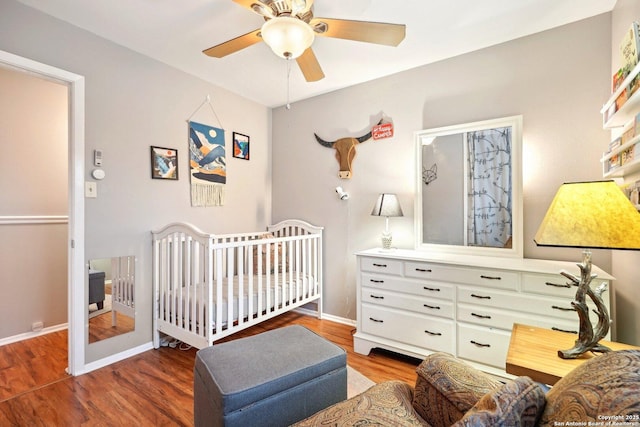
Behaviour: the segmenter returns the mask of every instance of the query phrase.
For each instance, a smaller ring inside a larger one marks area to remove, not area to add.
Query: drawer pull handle
[[[485,347],[487,348],[492,346],[489,344],[485,344],[477,342],[473,340],[470,341],[470,342],[475,345],[479,347]]]
[[[566,307],[562,307],[554,305],[553,304],[552,309],[563,311],[576,311],[576,309],[572,307],[570,308]]]
[[[370,294],[370,297],[374,299],[378,299],[380,300],[384,299],[384,296],[380,296],[372,294]]]
[[[471,313],[472,316],[483,319],[491,319],[491,316],[489,315],[484,315],[473,313]]]
[[[575,334],[579,334],[577,333],[579,332],[571,330],[567,330],[555,327],[553,327],[550,329],[557,331],[569,333]]]
[[[432,269],[415,268],[415,271],[419,272],[423,272],[428,273],[432,272]]]
[[[564,288],[570,288],[571,286],[571,285],[567,283],[568,284],[558,284],[551,282],[545,282],[545,285],[553,287]]]
[[[369,319],[374,322],[378,323],[382,323],[385,321],[377,319],[376,319],[372,317],[369,318]]]
[[[384,280],[374,279],[370,279],[370,282],[373,283],[384,283]]]
[[[442,336],[442,333],[436,332],[432,332],[428,330],[425,330],[424,332],[432,336]]]
[[[502,278],[498,276],[491,276],[481,275],[479,276],[483,279],[494,280],[501,280]]]
[[[441,308],[438,306],[432,306],[427,304],[423,304],[423,306],[430,309],[434,309],[438,310]]]
[[[491,299],[491,296],[486,296],[474,294],[471,294],[471,297],[481,299]]]
[[[376,267],[386,268],[387,266],[387,264],[383,264],[373,263],[373,266]]]
[[[429,291],[440,292],[440,289],[438,288],[432,288],[425,286],[423,286],[423,289]]]

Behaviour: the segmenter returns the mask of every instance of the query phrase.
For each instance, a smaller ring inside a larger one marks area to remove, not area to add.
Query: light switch
[[[97,183],[93,182],[85,182],[85,197],[88,198],[97,198]]]

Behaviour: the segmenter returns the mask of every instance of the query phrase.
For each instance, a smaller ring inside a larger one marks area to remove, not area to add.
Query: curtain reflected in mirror
[[[474,246],[506,248],[511,247],[512,235],[512,209],[511,154],[512,132],[511,126],[467,132],[467,160],[468,164],[467,191],[468,210],[467,215],[467,245]]]
[[[134,331],[135,327],[135,256],[122,256],[118,257],[94,259],[89,261],[88,278],[88,318],[89,322],[88,335],[88,343],[92,343]]]

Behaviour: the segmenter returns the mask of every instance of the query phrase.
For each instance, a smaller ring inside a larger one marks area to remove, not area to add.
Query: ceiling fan
[[[260,28],[202,51],[209,56],[220,58],[263,41],[279,56],[288,59],[295,59],[307,82],[320,81],[325,75],[311,47],[315,36],[320,36],[345,39],[392,46],[396,46],[405,38],[405,25],[397,24],[325,18],[314,18],[313,13],[313,0],[232,0],[240,5],[262,16],[266,21]]]

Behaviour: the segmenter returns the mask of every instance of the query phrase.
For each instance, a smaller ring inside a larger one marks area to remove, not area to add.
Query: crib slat
[[[215,292],[216,298],[215,314],[216,318],[215,327],[217,332],[222,331],[222,326],[223,320],[222,316],[223,290],[223,280],[222,267],[223,263],[222,254],[222,249],[214,249],[215,257],[216,274],[215,283]],[[211,297],[209,300],[209,307],[213,307],[213,300]],[[212,271],[213,269],[213,265],[211,265]],[[213,284],[213,281],[209,282],[209,283]]]
[[[245,288],[244,283],[245,278],[244,267],[244,260],[242,248],[244,246],[240,246],[235,249],[236,253],[237,265],[237,270],[236,274],[238,281],[238,289],[237,293],[238,295],[238,299],[237,308],[238,306],[237,322],[238,326],[244,323],[245,316],[244,309],[243,296],[246,295],[250,301],[251,297],[249,293],[245,294],[244,289]]]

